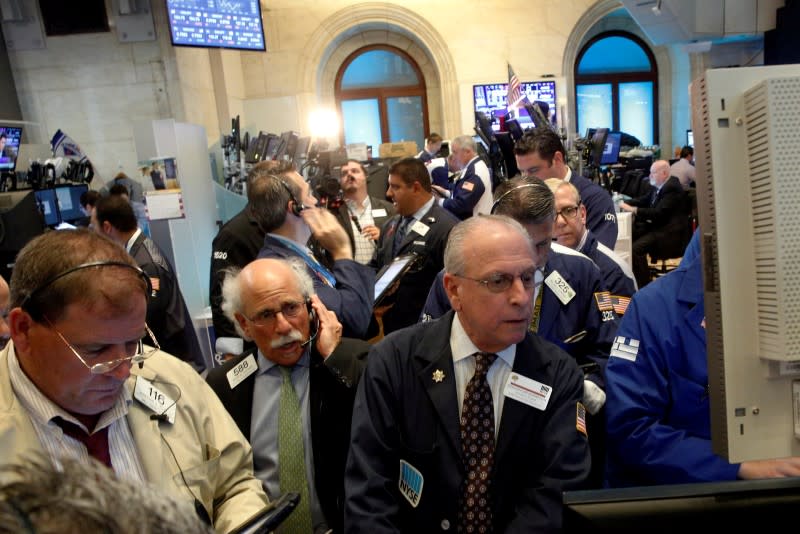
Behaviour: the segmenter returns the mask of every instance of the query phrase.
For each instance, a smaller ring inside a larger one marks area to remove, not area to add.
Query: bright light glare
[[[339,117],[337,112],[329,109],[318,109],[313,111],[309,115],[309,128],[311,135],[317,138],[334,137],[338,135],[339,129]]]

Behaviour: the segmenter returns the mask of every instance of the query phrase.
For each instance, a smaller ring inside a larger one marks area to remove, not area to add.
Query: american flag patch
[[[611,295],[609,291],[604,291],[600,292],[595,292],[594,297],[597,303],[598,310],[603,311],[612,311],[613,307]]]
[[[614,311],[619,315],[624,315],[625,312],[630,302],[630,297],[613,295],[612,294],[611,298]]]
[[[581,432],[588,437],[586,425],[586,410],[581,402],[577,402],[576,411],[576,429]]]
[[[622,337],[618,335],[615,339],[610,352],[610,357],[619,357],[630,361],[635,362],[638,352],[640,341],[635,339]]]
[[[474,189],[474,184],[471,182],[468,181],[464,182],[462,186],[464,190],[471,191]]]

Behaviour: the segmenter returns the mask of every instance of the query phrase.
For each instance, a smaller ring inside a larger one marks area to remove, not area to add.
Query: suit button
[[[450,526],[450,524],[449,520],[445,519],[443,519],[440,524],[442,530],[449,530]]]

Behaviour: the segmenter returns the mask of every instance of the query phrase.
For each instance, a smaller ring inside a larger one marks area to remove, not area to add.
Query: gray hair
[[[530,236],[523,226],[515,220],[505,215],[492,215],[480,214],[469,218],[457,224],[450,232],[444,253],[444,264],[445,272],[453,274],[462,275],[466,272],[467,262],[465,251],[467,244],[473,241],[475,232],[485,232],[488,225],[495,224],[504,225],[520,234],[533,249]]]
[[[241,269],[237,268],[227,268],[225,272],[222,288],[222,297],[221,308],[226,318],[233,323],[238,335],[243,338],[249,340],[236,319],[235,313],[243,313],[242,304]],[[307,270],[306,263],[300,258],[294,257],[274,260],[285,264],[294,274],[299,289],[304,299],[308,299],[315,294],[313,281]]]
[[[515,177],[498,185],[494,193],[495,200],[491,210],[493,214],[509,216],[522,224],[529,224],[533,225],[555,220],[555,204],[553,192],[544,182],[536,178]]]
[[[452,140],[450,145],[456,145],[461,148],[465,148],[470,150],[473,152],[477,152],[477,144],[472,136],[468,135],[461,135]]]
[[[36,455],[19,464],[3,465],[0,469],[0,534],[17,534],[21,532],[83,534],[90,532],[109,532],[125,534],[154,534],[213,533],[212,529],[202,521],[187,500],[180,501],[153,485],[120,480],[112,470],[93,459],[88,463],[66,458],[57,460],[60,468],[42,455]]]

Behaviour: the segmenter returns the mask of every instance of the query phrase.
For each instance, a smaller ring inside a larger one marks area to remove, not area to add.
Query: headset
[[[305,341],[301,343],[301,347],[305,347],[313,342],[316,338],[318,334],[320,326],[320,321],[312,307],[312,302],[310,298],[306,300],[306,304],[308,312],[310,324],[314,324],[313,331],[310,332],[309,338]]]
[[[305,210],[306,206],[301,202],[297,200],[290,186],[282,179],[278,178],[278,180],[286,190],[288,192],[292,205],[291,212],[296,216],[300,216],[301,211]]]
[[[523,188],[534,187],[538,187],[538,184],[533,184],[527,183],[529,184],[523,184],[516,186],[502,194],[502,195],[493,202],[490,212],[492,214],[494,214],[499,203],[507,196],[515,191]]]

